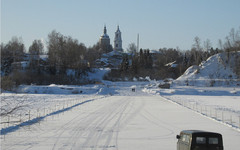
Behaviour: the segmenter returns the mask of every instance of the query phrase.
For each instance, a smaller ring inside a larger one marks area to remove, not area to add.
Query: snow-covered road
[[[203,116],[188,109],[157,96],[149,95],[135,92],[102,98],[80,105],[68,111],[47,117],[40,122],[29,126],[25,126],[15,131],[2,136],[1,150],[6,150],[89,150],[101,149],[106,150],[175,150],[177,141],[175,137],[181,130],[190,129],[197,129],[218,132],[223,134],[225,150],[237,150],[240,146],[240,132]]]

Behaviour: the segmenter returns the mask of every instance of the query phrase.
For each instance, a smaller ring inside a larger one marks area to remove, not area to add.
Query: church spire
[[[122,43],[121,32],[119,28],[119,24],[117,27],[117,31],[115,33],[114,46],[114,50],[122,52],[123,51],[122,47]]]
[[[102,50],[106,52],[109,51],[110,43],[110,39],[108,35],[107,36],[107,32],[106,25],[104,25],[104,31],[102,32],[104,32],[102,36],[100,38],[99,42],[101,46],[101,48],[104,49]]]
[[[117,31],[121,31],[119,29],[119,24],[117,27]]]
[[[104,34],[107,34],[106,24],[105,26],[104,24]]]

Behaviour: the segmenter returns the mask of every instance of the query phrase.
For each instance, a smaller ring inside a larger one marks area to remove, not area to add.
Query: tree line
[[[58,84],[83,84],[84,81],[80,79],[92,68],[95,68],[95,61],[101,57],[103,53],[110,52],[112,48],[105,49],[98,43],[90,47],[87,47],[76,39],[69,36],[65,36],[54,30],[48,34],[47,47],[47,52],[44,54],[48,56],[46,60],[42,58],[44,51],[44,43],[40,40],[34,40],[27,51],[21,38],[13,37],[7,44],[1,43],[1,83],[3,89],[6,85],[35,84],[49,84],[53,83]],[[212,44],[208,39],[202,43],[200,37],[195,37],[191,50],[182,51],[177,48],[161,48],[153,53],[148,49],[141,49],[138,52],[135,43],[130,43],[127,49],[128,53],[123,53],[122,62],[118,68],[113,69],[107,77],[105,78],[111,80],[127,78],[129,79],[149,76],[153,79],[176,78],[182,74],[189,66],[199,64],[210,56],[220,52],[225,52],[229,55],[230,52],[236,52],[240,50],[240,27],[239,30],[231,29],[228,36],[226,36],[225,40],[219,40],[219,44],[218,48],[212,48]],[[24,71],[21,71],[18,67],[23,66],[24,62],[28,64]],[[172,67],[165,65],[172,62],[178,65]],[[88,83],[91,81],[86,81]]]
[[[78,42],[78,40],[73,38],[69,36],[65,36],[58,32],[54,30],[48,34],[47,47],[47,52],[44,53],[44,43],[40,40],[34,40],[30,46],[27,52],[23,42],[21,38],[13,37],[7,44],[1,43],[1,81],[2,88],[7,85],[34,84],[49,84],[53,83],[58,84],[82,84],[86,81],[79,80],[85,73],[95,66],[95,60],[101,57],[102,53],[104,53],[99,43],[87,48],[83,43]],[[22,70],[23,63],[28,63],[27,67]],[[47,56],[46,59],[42,58],[43,56]],[[71,75],[68,75],[70,71]]]
[[[175,79],[184,73],[187,68],[193,65],[199,65],[202,61],[206,61],[209,57],[215,54],[223,52],[227,53],[228,59],[231,52],[235,52],[240,51],[240,27],[239,30],[232,29],[226,37],[223,43],[221,39],[219,39],[218,48],[213,48],[210,40],[208,38],[206,41],[202,42],[200,38],[197,35],[193,40],[193,44],[191,49],[183,51],[178,48],[174,49],[175,48],[161,48],[153,53],[150,53],[149,49],[142,50],[141,48],[139,52],[137,52],[137,47],[134,42],[129,44],[127,50],[130,55],[125,55],[123,60],[119,69],[115,69],[110,72],[108,76],[105,77],[105,79],[116,81],[114,80],[121,80],[137,78],[149,76],[152,79],[160,79],[171,78]],[[234,71],[240,76],[240,59],[237,57],[235,64],[239,64],[235,66]],[[175,65],[170,66],[169,63],[175,63]],[[235,56],[238,57],[238,55]]]

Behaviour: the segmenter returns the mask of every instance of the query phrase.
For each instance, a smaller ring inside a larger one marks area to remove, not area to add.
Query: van
[[[223,144],[222,135],[218,133],[204,131],[196,130],[184,130],[180,132],[180,135],[177,135],[178,142],[177,143],[177,150],[223,150]]]

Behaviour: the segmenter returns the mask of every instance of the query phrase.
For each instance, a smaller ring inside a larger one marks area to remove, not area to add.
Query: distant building
[[[105,27],[104,25],[104,30],[103,34],[100,38],[99,42],[102,48],[103,46],[104,48],[109,46],[110,44],[110,39],[107,33],[106,25]]]
[[[100,36],[99,43],[101,48],[103,52],[107,53],[112,51],[113,50],[120,52],[123,52],[122,43],[121,32],[118,25],[117,30],[115,33],[114,44],[114,50],[112,47],[110,43],[110,39],[107,33],[106,25],[105,27],[104,25],[104,30],[103,35]]]
[[[103,54],[101,58],[96,60],[96,66],[99,67],[107,67],[112,69],[114,68],[118,68],[119,64],[120,65],[122,61],[122,53],[115,50],[114,50],[111,52]]]
[[[117,30],[115,33],[114,46],[114,50],[121,52],[123,52],[122,45],[121,31],[120,30],[118,25]]]

